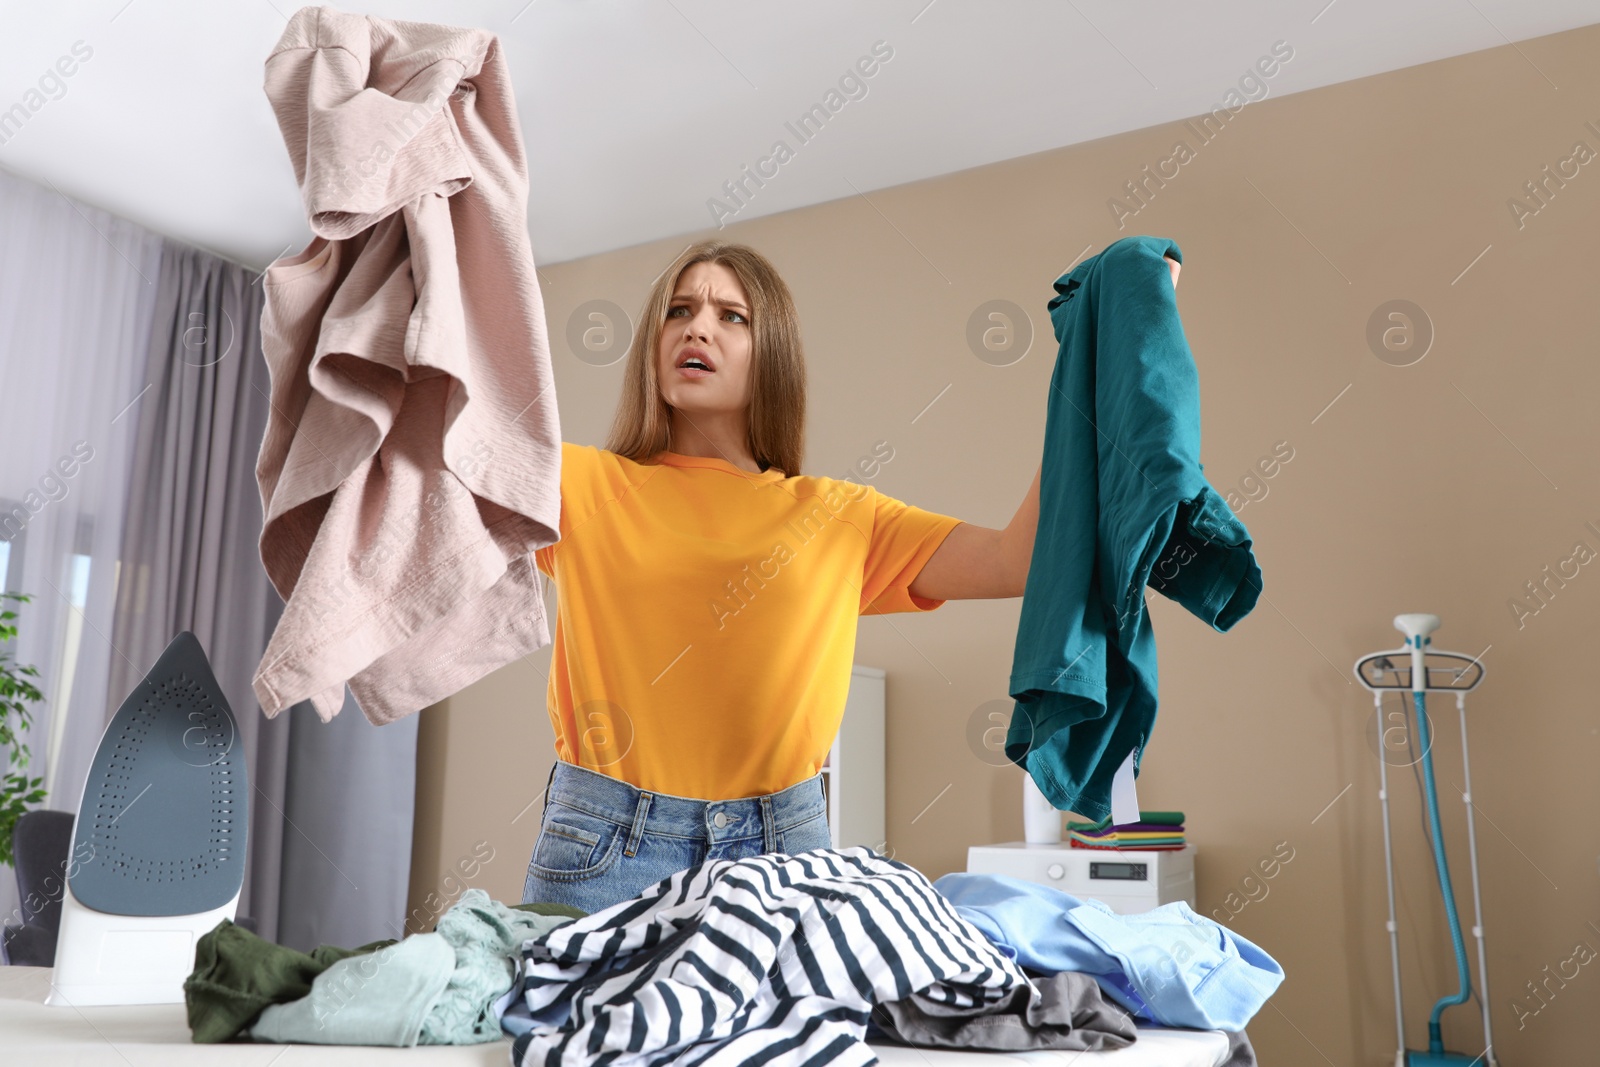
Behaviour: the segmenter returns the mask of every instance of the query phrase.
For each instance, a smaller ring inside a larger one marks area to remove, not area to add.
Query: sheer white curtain
[[[109,649],[117,562],[127,504],[128,471],[161,258],[161,235],[70,199],[51,188],[0,170],[0,589],[31,594],[31,602],[17,606],[19,635],[5,647],[16,663],[37,666],[45,701],[32,709],[34,722],[23,738],[32,752],[26,774],[44,777],[47,808],[75,811],[85,769],[63,775],[60,763],[66,724],[75,717],[98,723],[90,753],[106,720]],[[18,900],[10,867],[0,868],[0,913],[14,922]],[[56,790],[60,780],[76,784]]]
[[[46,808],[76,813],[90,764],[110,716],[180,629],[196,633],[238,720],[252,787],[249,849],[240,907],[267,939],[308,951],[317,943],[354,945],[398,935],[406,920],[418,717],[373,728],[350,699],[334,724],[322,724],[307,703],[271,721],[261,715],[249,683],[282,606],[259,560],[260,504],[254,469],[265,422],[270,383],[259,345],[260,290],[252,272],[0,170],[0,590],[31,594],[17,610],[18,638],[3,648],[18,663],[36,666],[44,696],[23,739],[32,752],[25,774],[44,778]],[[196,323],[226,324],[229,358],[196,358]],[[0,921],[18,920],[14,871],[0,866]]]

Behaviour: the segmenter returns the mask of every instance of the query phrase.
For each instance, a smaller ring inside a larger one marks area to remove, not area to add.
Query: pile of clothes
[[[702,1067],[765,1062],[872,1064],[877,1060],[865,1044],[869,1020],[882,1037],[924,1047],[1093,1050],[1126,1047],[1137,1038],[1133,1021],[1106,1001],[1096,983],[1077,973],[1035,982],[973,926],[915,869],[860,846],[706,862],[671,876],[636,897],[569,924],[524,947],[520,985],[507,999],[502,1025],[516,1032],[512,1063],[634,1067],[663,1062],[692,1047]]]
[[[1117,850],[1176,850],[1185,847],[1184,813],[1180,811],[1139,811],[1139,822],[1112,824],[1110,815],[1096,822],[1068,821],[1070,847]]]
[[[1052,887],[1001,875],[950,873],[932,884],[1001,953],[1032,974],[1071,971],[1091,976],[1108,999],[1140,1019],[1159,1025],[1240,1032],[1278,987],[1285,976],[1275,960],[1256,945],[1177,901],[1137,914],[1121,915],[1099,900],[1077,898]]]
[[[253,1040],[280,1043],[350,1044],[410,1047],[420,1044],[469,1044],[499,1040],[503,1033],[491,1006],[514,983],[517,955],[524,943],[584,915],[583,911],[555,903],[508,905],[493,900],[481,889],[471,888],[441,916],[433,931],[347,949],[323,945],[306,954],[272,943],[225,919],[196,942],[195,967],[184,984],[188,1023],[195,1043]]]
[[[1112,1050],[1136,1043],[1139,1023],[1231,1031],[1234,1067],[1255,1065],[1243,1028],[1281,983],[1284,972],[1265,951],[1178,903],[1133,916],[1116,915],[1102,904],[1006,876],[956,873],[931,882],[916,869],[861,846],[705,862],[664,879],[639,895],[589,915],[555,904],[503,905],[470,888],[431,932],[348,950],[322,947],[307,955],[267,943],[226,921],[202,938],[186,993],[195,1042],[238,1040],[407,1046],[491,1041],[510,1034],[513,1065],[641,1067],[690,1052],[703,1067],[777,1061],[868,1065],[878,1061],[869,1043],[993,1051]]]

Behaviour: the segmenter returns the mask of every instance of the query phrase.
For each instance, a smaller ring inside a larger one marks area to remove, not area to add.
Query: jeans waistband
[[[827,813],[821,773],[775,793],[736,799],[710,801],[644,790],[610,776],[558,759],[552,768],[546,797],[551,800],[633,829],[626,850],[631,855],[642,832],[718,842],[762,836],[765,850],[776,850],[775,833]]]

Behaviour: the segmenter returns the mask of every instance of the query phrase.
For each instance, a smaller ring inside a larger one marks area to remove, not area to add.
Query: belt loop
[[[543,795],[543,804],[542,811],[547,810],[550,800],[550,789],[553,783],[553,777],[557,767],[561,761],[558,757],[552,764],[547,780],[547,785]]]
[[[772,811],[771,794],[759,796],[763,831],[763,852],[771,853],[777,851],[775,821]]]
[[[641,791],[627,844],[623,853],[630,857],[635,855],[644,830],[652,794]]]

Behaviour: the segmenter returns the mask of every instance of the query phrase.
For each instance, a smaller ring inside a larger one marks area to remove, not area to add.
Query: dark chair
[[[72,813],[49,810],[33,810],[20,815],[13,827],[13,854],[20,905],[21,924],[6,924],[2,940],[4,960],[9,964],[32,966],[53,966],[57,933],[59,929],[67,863],[70,853],[75,817]]]

